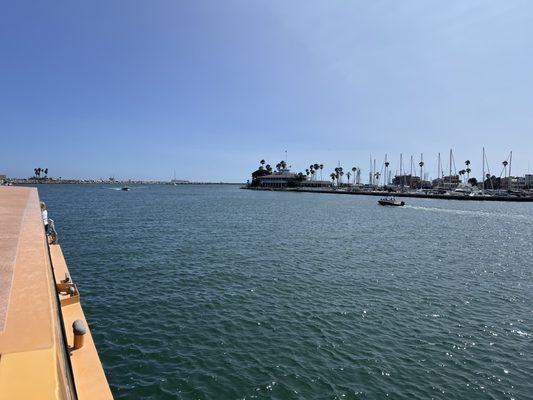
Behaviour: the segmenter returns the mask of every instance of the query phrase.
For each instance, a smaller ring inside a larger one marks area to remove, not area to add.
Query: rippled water
[[[270,398],[281,399],[388,398],[400,399],[533,399],[533,204],[463,202],[440,200],[407,199],[407,208],[378,207],[375,197],[245,191],[233,186],[148,186],[121,193],[108,187],[43,185],[39,189],[55,221],[73,278],[80,287],[83,305],[112,389],[117,399],[232,399]]]

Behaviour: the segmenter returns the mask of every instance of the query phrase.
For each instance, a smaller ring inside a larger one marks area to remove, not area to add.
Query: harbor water
[[[407,207],[379,207],[377,197],[239,190],[238,186],[134,186],[128,193],[105,185],[40,185],[39,191],[53,219],[73,278],[80,290],[81,300],[113,392],[116,399],[366,399],[533,399],[533,204],[406,199]]]

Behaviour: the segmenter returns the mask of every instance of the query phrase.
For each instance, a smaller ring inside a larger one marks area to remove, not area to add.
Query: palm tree
[[[349,186],[350,180],[351,172],[350,174],[349,170],[346,174],[348,183]]]
[[[422,188],[423,174],[423,170],[424,162],[422,161],[419,162],[420,170],[420,188]]]
[[[507,177],[507,167],[508,163],[506,160],[502,162],[502,163],[504,167],[504,178]]]
[[[265,167],[265,168],[269,173],[270,175],[272,172],[272,166],[271,168],[270,164],[267,164]]]
[[[332,180],[334,182],[336,178],[336,174],[332,172],[330,175],[330,177]]]
[[[48,172],[48,168],[45,168],[44,171],[46,177],[47,179]]]
[[[375,175],[376,181],[378,184],[379,185],[380,174],[381,176],[380,172],[376,172]]]
[[[462,176],[465,174],[465,170],[459,170],[458,173],[460,175],[461,179],[462,182],[463,180]]]
[[[335,170],[335,174],[337,181],[337,185],[339,185],[339,180],[341,168],[340,167],[336,167]]]
[[[343,172],[342,167],[340,167],[340,181],[342,186],[342,177],[344,174],[344,170]]]
[[[283,159],[280,163],[281,168],[284,170],[286,169],[286,163]]]
[[[261,159],[260,162],[261,165],[264,165],[265,164],[265,160],[263,159]]]
[[[465,162],[466,168],[467,166],[466,170],[467,176],[467,180],[469,180],[469,174],[471,171],[472,170],[468,167],[471,165],[471,161],[467,159]]]
[[[322,164],[320,164],[319,167],[321,175],[321,181],[322,179],[322,171],[324,167],[324,165]]]
[[[487,173],[485,176],[487,181],[489,181],[492,189],[494,189],[493,181],[490,174],[491,173]]]
[[[318,163],[314,163],[316,164],[313,164],[313,169],[315,174],[317,173],[319,168],[319,164]],[[315,178],[316,180],[316,175]]]
[[[310,170],[308,169],[305,170],[307,176],[311,175],[310,174]]]

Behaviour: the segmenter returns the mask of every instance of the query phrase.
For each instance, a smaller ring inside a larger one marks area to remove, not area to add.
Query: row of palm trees
[[[46,175],[43,177],[47,178],[48,172],[48,168],[44,168],[38,167],[36,168],[34,168],[34,176],[37,178],[41,178],[41,174],[42,174]]]
[[[470,177],[471,169],[470,167],[471,163],[470,159],[465,161],[466,168],[458,171],[458,173],[465,182],[470,182]],[[507,168],[508,164],[509,164],[507,160],[504,160],[502,163],[504,170],[504,178],[507,177]],[[491,177],[490,174],[486,174],[485,178],[489,179]],[[463,176],[466,175],[466,177]]]
[[[350,179],[353,175],[353,184],[355,185],[357,180],[358,174],[361,171],[359,167],[355,167],[355,166],[351,168],[351,172],[349,171],[345,173],[343,167],[340,166],[335,168],[333,172],[330,174],[330,178],[333,182],[334,184],[336,180],[338,186],[342,185],[343,183],[343,176],[346,175],[347,179],[347,183],[350,184]]]
[[[266,164],[266,161],[263,159],[261,159],[260,162],[259,170],[262,171],[264,170],[268,172],[268,173],[272,173],[273,170],[270,164]],[[276,171],[281,172],[287,169],[286,161],[283,160],[276,164]]]
[[[320,170],[320,180],[322,180],[322,171],[325,165],[316,163],[315,164],[311,164],[305,171],[307,176],[309,177],[310,175],[311,179],[311,180],[315,180],[317,172]]]
[[[465,183],[467,183],[470,179],[470,175],[471,171],[470,164],[471,164],[470,160],[466,160],[465,162],[466,168],[464,169],[459,170],[458,173],[460,177],[461,181],[462,181]],[[465,176],[466,174],[466,178]]]

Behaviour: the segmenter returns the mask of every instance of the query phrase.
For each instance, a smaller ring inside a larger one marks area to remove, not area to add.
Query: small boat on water
[[[123,191],[128,191],[131,189],[129,187],[125,186],[126,187],[121,187],[120,190]]]
[[[378,201],[379,204],[383,206],[404,206],[406,202],[397,200],[393,197],[388,197],[386,198],[382,198],[379,200]]]

